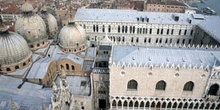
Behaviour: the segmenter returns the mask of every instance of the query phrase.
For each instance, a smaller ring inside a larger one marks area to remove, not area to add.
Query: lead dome
[[[0,52],[1,50],[0,59],[0,71],[4,73],[9,72],[15,71],[16,69],[20,69],[25,67],[29,65],[32,61],[31,57],[32,55],[32,53],[29,48],[27,44],[27,43],[23,37],[18,34],[13,32],[9,32],[7,27],[5,27],[0,21]]]
[[[59,45],[60,45],[63,51],[67,52],[76,53],[86,49],[87,45],[86,44],[86,37],[85,30],[80,26],[76,24],[75,23],[73,18],[71,18],[68,23],[69,24],[65,26],[60,30],[59,37],[60,41]]]
[[[47,7],[45,5],[43,8],[42,6],[41,12],[39,14],[43,19],[46,25],[46,28],[47,34],[49,37],[50,38],[54,38],[52,37],[56,36],[58,29],[57,21],[55,17],[47,11]]]
[[[48,43],[48,39],[46,31],[46,26],[43,19],[40,16],[33,12],[33,6],[27,2],[25,2],[22,6],[22,16],[16,21],[15,26],[15,31],[19,34],[24,37],[28,44],[31,50],[36,50],[40,48],[46,47]]]

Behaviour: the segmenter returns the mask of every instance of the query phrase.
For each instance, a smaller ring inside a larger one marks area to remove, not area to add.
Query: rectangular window
[[[150,28],[150,34],[152,34],[152,28]]]
[[[185,44],[185,39],[183,39],[182,42],[182,44]]]
[[[158,39],[157,37],[155,42],[158,43]]]
[[[173,35],[174,29],[171,30],[171,35]]]
[[[147,39],[146,37],[144,40],[144,43],[146,43]]]
[[[184,35],[186,35],[187,31],[186,29],[184,32]]]
[[[159,34],[159,29],[157,29],[157,34]]]
[[[170,45],[172,42],[172,38],[170,38]]]
[[[169,35],[169,29],[167,29],[167,35]]]
[[[149,38],[148,41],[148,43],[151,43],[151,38]]]
[[[160,38],[159,43],[162,43],[162,38]]]
[[[133,42],[133,36],[131,39],[131,42]]]
[[[180,40],[181,39],[177,39],[177,44],[179,44]]]
[[[165,43],[168,43],[168,38],[166,38]]]
[[[193,30],[191,30],[190,34],[192,37],[193,33]]]
[[[188,44],[191,44],[191,40],[190,38]]]
[[[161,29],[161,36],[163,33],[163,29]]]
[[[179,35],[181,35],[181,28],[179,31]]]

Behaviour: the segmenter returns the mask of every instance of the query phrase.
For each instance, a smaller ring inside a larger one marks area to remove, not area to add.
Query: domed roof
[[[42,41],[46,39],[47,39],[46,28],[46,26],[42,18],[38,15],[32,12],[31,14],[29,13],[23,13],[21,17],[18,18],[15,24],[15,30],[16,32],[24,37],[28,44],[34,44]],[[24,6],[26,4],[25,2]],[[28,4],[27,8],[29,6]]]
[[[79,45],[85,45],[86,43],[86,36],[85,31],[82,27],[78,25],[73,22],[69,22],[69,24],[63,27],[60,32],[59,36],[60,40],[60,44],[61,46],[66,48],[77,47]]]
[[[8,32],[8,30],[1,30],[0,28],[0,52],[1,50],[0,58],[0,62],[1,66],[5,66],[12,65],[16,64],[24,60],[26,60],[31,57],[32,54],[27,44],[27,43],[23,37],[16,33],[12,32]]]
[[[47,30],[48,34],[50,37],[54,37],[58,30],[57,20],[56,19],[52,14],[48,13],[46,7],[43,7],[41,10],[41,12],[39,14],[43,19],[46,25]]]
[[[34,9],[32,5],[27,2],[26,2],[22,5],[21,10],[24,12],[29,12],[34,10],[32,9]]]

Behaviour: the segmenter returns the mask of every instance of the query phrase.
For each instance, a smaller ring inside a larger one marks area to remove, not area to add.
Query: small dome
[[[31,56],[32,54],[27,44],[27,43],[23,37],[18,34],[13,32],[9,32],[1,22],[0,25],[0,52],[1,50],[0,59],[0,71],[12,71],[19,68],[20,66],[20,68],[26,65],[25,61],[30,61]],[[21,63],[25,63],[25,65],[22,65],[21,67]]]
[[[32,9],[34,9],[32,5],[27,2],[26,2],[22,5],[21,10],[24,12],[30,12],[34,10]]]
[[[51,14],[47,12],[46,7],[43,7],[41,10],[41,12],[39,14],[43,19],[46,25],[47,34],[50,38],[54,37],[57,33],[58,29],[57,21],[55,17]]]
[[[63,48],[70,49],[68,48],[73,48],[75,50],[75,49],[79,49],[79,51],[85,49],[86,45],[86,36],[85,31],[82,27],[78,25],[73,22],[69,22],[69,24],[68,25],[63,27],[60,32],[59,35],[60,42],[60,46]],[[73,51],[75,52],[77,51]]]
[[[23,13],[21,17],[18,18],[15,24],[15,31],[19,34],[24,37],[31,49],[34,50],[44,47],[47,45],[47,39],[46,26],[43,19],[38,15],[32,12],[30,13]],[[26,4],[25,2],[24,6]]]

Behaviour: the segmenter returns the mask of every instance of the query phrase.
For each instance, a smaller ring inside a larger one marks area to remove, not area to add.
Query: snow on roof
[[[173,15],[174,13],[155,12],[141,12],[134,10],[128,10],[110,9],[85,9],[81,8],[79,9],[78,9],[76,14],[75,16],[75,20],[78,21],[96,21],[121,22],[137,22],[137,18],[143,18],[145,23],[149,23],[170,24],[184,24],[189,25],[189,23],[188,19],[189,19],[193,20],[192,24],[197,24],[203,20],[196,19],[195,20],[191,14],[177,13],[174,14],[180,18],[178,19],[180,20],[176,21],[173,19]],[[145,18],[149,18],[149,22],[147,22]],[[141,21],[142,20],[138,21],[141,22]]]
[[[67,76],[66,79],[67,77],[67,81],[70,87],[70,92],[74,95],[89,96],[90,96],[91,92],[91,86],[90,77],[88,76]],[[56,81],[57,86],[58,85],[60,84],[59,81],[60,83],[60,78],[58,77]]]
[[[83,65],[84,59],[74,54],[68,53],[66,54],[61,56],[60,59],[69,59],[76,63],[81,64],[79,65]]]
[[[220,51],[207,50],[203,49],[198,50],[194,49],[188,49],[168,48],[160,48],[148,47],[126,46],[115,46],[113,49],[112,57],[112,61],[110,61],[114,64],[119,64],[124,65],[122,64],[129,65],[155,65],[168,64],[173,65],[171,64],[178,65],[186,65],[201,66],[201,65],[205,67],[208,66],[212,66],[214,63],[216,59],[220,59]]]
[[[39,60],[34,63],[33,62],[32,68],[31,68],[27,77],[29,80],[29,78],[32,79],[43,79],[45,76],[49,67],[50,63],[53,61],[52,58],[48,57],[44,57],[46,58],[43,58]]]
[[[202,29],[207,33],[213,37],[213,38],[219,42],[220,42],[220,28],[219,30],[220,22],[220,17],[218,16],[209,16],[209,17],[199,24],[198,26]]]
[[[22,110],[26,109],[30,110],[37,109],[42,109],[42,103],[45,103],[47,107],[49,106],[50,102],[51,95],[52,93],[52,89],[50,88],[46,88],[42,89],[42,86],[26,82],[21,87],[20,89],[16,88],[22,83],[22,80],[20,79],[15,78],[1,75],[0,78],[0,104],[3,103],[9,103],[7,104],[3,104],[2,107],[5,106],[7,106],[10,102],[12,99],[18,106],[18,108]],[[3,110],[7,110],[8,107],[4,107],[7,108]],[[9,110],[11,110],[10,108]]]
[[[96,49],[98,48],[94,47],[89,47],[86,52],[86,57],[91,58],[95,58],[96,56]]]

